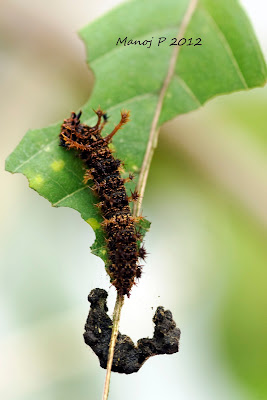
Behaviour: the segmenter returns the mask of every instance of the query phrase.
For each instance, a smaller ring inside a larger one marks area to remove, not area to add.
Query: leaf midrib
[[[140,214],[142,201],[144,194],[148,173],[156,145],[159,132],[158,124],[163,104],[164,98],[168,89],[172,79],[175,73],[175,67],[181,50],[181,46],[176,46],[173,50],[171,55],[167,72],[160,91],[152,122],[146,151],[140,172],[137,185],[137,190],[140,196],[140,201],[135,203],[133,210],[133,215],[136,216]],[[184,14],[176,37],[183,37],[189,24],[196,9],[198,4],[198,0],[190,0],[187,8]]]

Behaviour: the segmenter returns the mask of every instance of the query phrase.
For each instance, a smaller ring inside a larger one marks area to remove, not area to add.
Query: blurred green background
[[[216,98],[197,111],[179,117],[162,127],[158,148],[153,159],[142,212],[153,223],[145,241],[149,254],[142,279],[123,308],[121,330],[135,339],[153,335],[152,317],[158,304],[171,309],[182,332],[180,353],[172,356],[159,356],[149,360],[138,373],[131,376],[112,374],[110,400],[176,398],[182,400],[250,400],[267,399],[266,361],[267,309],[266,283],[267,239],[266,233],[267,219],[266,157],[267,149],[267,87]],[[92,89],[93,77],[85,63],[85,51],[76,31],[120,2],[112,0],[104,0],[100,2],[49,0],[45,2],[29,0],[3,0],[1,4],[0,23],[1,149],[1,212],[0,371],[0,398],[7,400],[101,399],[105,371],[99,367],[97,358],[83,342],[82,333],[89,306],[86,299],[91,288],[102,287],[109,291],[109,311],[114,307],[115,291],[110,285],[101,260],[89,253],[89,247],[94,239],[94,233],[73,209],[53,209],[48,202],[29,188],[25,177],[4,172],[4,161],[29,128],[38,128],[63,119],[72,110],[77,110],[87,99]],[[267,51],[266,4],[260,0],[243,0],[242,3],[251,19],[266,57]]]

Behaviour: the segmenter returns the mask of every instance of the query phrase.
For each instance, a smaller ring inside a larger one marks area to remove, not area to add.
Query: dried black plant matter
[[[81,112],[77,115],[73,112],[70,118],[65,119],[61,127],[60,140],[60,145],[68,149],[75,148],[86,167],[84,179],[86,184],[91,179],[94,183],[93,190],[100,200],[97,205],[100,209],[104,220],[103,224],[107,243],[108,257],[108,261],[107,270],[111,278],[111,282],[116,288],[119,294],[129,296],[132,287],[136,279],[141,277],[141,267],[138,262],[139,258],[145,258],[146,252],[143,247],[138,248],[138,242],[140,235],[136,228],[136,223],[143,217],[134,217],[131,212],[129,202],[138,200],[138,194],[135,190],[129,198],[126,192],[125,183],[133,179],[131,173],[127,179],[121,178],[122,164],[121,160],[114,158],[111,150],[108,146],[116,132],[129,121],[129,111],[122,111],[120,121],[110,134],[105,137],[100,136],[103,128],[107,121],[107,115],[100,109],[94,112],[98,115],[98,120],[95,126],[91,127],[80,123]]]
[[[118,333],[112,365],[112,371],[121,373],[130,374],[139,370],[146,360],[152,356],[162,354],[172,354],[179,351],[179,347],[180,331],[177,327],[172,317],[172,313],[160,306],[157,309],[153,318],[153,322],[155,325],[153,338],[143,338],[138,340],[137,345],[135,345],[129,336]],[[108,309],[106,304],[107,294],[105,290],[97,288],[91,291],[87,299],[91,304],[91,308],[86,323],[84,337],[85,343],[89,345],[99,358],[101,367],[106,368],[108,356],[108,352],[112,326],[112,321],[107,314]]]

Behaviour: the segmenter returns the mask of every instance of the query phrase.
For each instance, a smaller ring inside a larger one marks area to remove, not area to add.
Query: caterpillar
[[[141,238],[141,236],[136,227],[136,223],[144,217],[134,217],[131,212],[129,201],[137,201],[139,197],[137,191],[131,192],[131,196],[127,196],[125,184],[135,178],[131,173],[128,178],[123,179],[121,175],[122,169],[122,161],[113,157],[113,152],[108,146],[116,132],[124,126],[129,120],[130,112],[125,110],[121,111],[121,120],[115,127],[111,133],[104,137],[101,133],[108,120],[108,115],[99,108],[95,112],[98,118],[95,126],[91,127],[80,122],[81,111],[77,114],[72,112],[70,118],[64,119],[59,136],[60,141],[59,145],[67,149],[75,149],[82,160],[86,169],[84,177],[84,183],[93,182],[92,189],[100,201],[95,205],[99,208],[103,218],[103,226],[107,245],[108,261],[106,267],[111,279],[111,283],[115,286],[120,295],[126,295],[129,297],[132,286],[136,283],[136,279],[141,277],[142,268],[139,264],[139,258],[145,259],[146,255],[146,249],[138,244]]]

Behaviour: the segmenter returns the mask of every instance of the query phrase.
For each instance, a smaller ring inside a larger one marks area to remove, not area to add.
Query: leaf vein
[[[84,186],[80,188],[71,193],[70,193],[56,202],[57,203],[53,203],[53,206],[58,206],[58,204],[59,204],[63,201],[70,197],[71,197],[77,193],[89,187],[86,186]]]
[[[177,73],[174,73],[174,78],[178,79],[181,85],[190,96],[195,102],[198,106],[199,106],[203,105],[201,103],[195,94],[192,90],[188,85],[185,80],[180,77]]]
[[[44,146],[38,151],[26,160],[24,161],[18,166],[13,170],[13,173],[17,172],[22,166],[26,164],[38,155],[43,151],[44,151],[45,148],[55,142],[58,139],[53,139],[52,141],[48,143]]]
[[[245,88],[248,88],[248,85],[244,76],[241,70],[237,60],[226,37],[218,25],[216,21],[210,13],[204,8],[203,8],[205,13],[210,20],[223,44],[234,66],[241,81]]]

